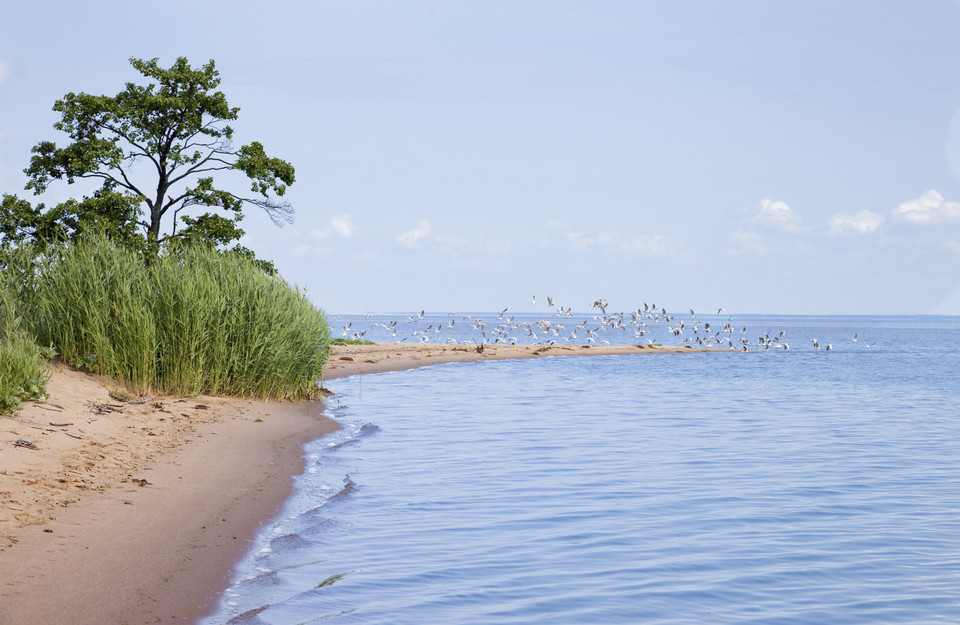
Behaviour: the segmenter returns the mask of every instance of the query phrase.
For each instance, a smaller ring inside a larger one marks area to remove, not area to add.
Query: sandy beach
[[[234,563],[246,552],[258,528],[274,515],[292,488],[292,478],[303,470],[302,445],[335,429],[337,424],[321,416],[321,402],[274,402],[217,397],[121,399],[116,387],[99,377],[56,367],[48,385],[50,396],[45,404],[28,404],[18,414],[0,419],[0,625],[194,622],[212,610],[228,581]],[[557,356],[708,351],[658,346],[504,346],[379,344],[334,346],[324,373],[324,380],[445,363]]]
[[[494,345],[446,344],[442,345],[380,343],[371,345],[334,345],[328,362],[324,370],[324,379],[333,379],[353,375],[403,370],[437,364],[491,360],[519,359],[554,356],[584,356],[617,355],[644,353],[684,353],[718,351],[728,351],[724,349],[682,347],[654,345]]]

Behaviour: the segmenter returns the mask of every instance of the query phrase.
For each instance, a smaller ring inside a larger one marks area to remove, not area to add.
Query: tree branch
[[[182,174],[169,180],[169,184],[174,184],[191,175],[204,171],[214,171],[219,170],[232,169],[232,163],[219,158],[214,158],[214,155],[223,153],[215,150],[205,157],[185,170]],[[206,169],[200,168],[208,162],[221,162],[225,166]]]

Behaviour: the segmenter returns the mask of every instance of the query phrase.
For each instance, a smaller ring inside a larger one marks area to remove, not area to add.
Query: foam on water
[[[262,531],[216,614],[203,623],[293,624],[326,621],[369,624],[440,623],[950,623],[960,621],[960,363],[953,347],[960,336],[960,319],[770,318],[770,331],[783,326],[801,342],[813,333],[838,345],[832,353],[809,351],[559,358],[450,365],[336,381],[327,414],[344,428],[306,447],[308,466],[281,515]],[[853,328],[879,342],[870,350],[847,344]]]

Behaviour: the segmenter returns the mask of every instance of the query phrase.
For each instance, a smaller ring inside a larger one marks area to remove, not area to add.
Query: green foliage
[[[163,242],[178,239],[228,245],[244,235],[238,226],[247,203],[263,208],[277,225],[293,222],[293,208],[281,199],[295,179],[294,167],[284,160],[268,156],[259,141],[236,148],[231,142],[235,130],[227,123],[238,118],[239,108],[230,107],[223,92],[216,90],[221,80],[213,61],[195,70],[182,56],[169,68],[160,67],[157,60],[130,59],[131,65],[150,81],[145,86],[127,82],[125,89],[114,96],[69,93],[55,103],[54,110],[62,115],[54,127],[68,135],[69,141],[63,148],[48,140],[35,145],[29,167],[27,189],[42,194],[54,180],[95,179],[103,185],[92,197],[47,208],[42,204],[35,207],[14,196],[3,196],[0,244],[11,246],[37,241],[49,242],[74,237],[95,228],[104,229],[125,245],[159,254]],[[249,178],[253,196],[241,195],[216,185],[214,174],[233,171]],[[166,231],[163,221],[172,216]],[[199,208],[200,214],[186,214]]]
[[[143,249],[145,240],[137,230],[136,220],[139,214],[139,199],[127,194],[102,189],[97,191],[90,197],[69,200],[49,209],[43,203],[36,206],[13,195],[4,194],[0,203],[0,247],[11,247],[16,245],[33,244],[45,245],[49,243],[75,238],[87,232],[105,232],[112,238],[132,248]]]
[[[40,343],[56,345],[64,361],[113,378],[137,393],[160,392],[190,395],[202,393],[284,398],[312,397],[329,349],[329,330],[323,312],[312,305],[305,295],[240,253],[223,254],[208,246],[173,247],[146,266],[136,252],[100,236],[48,248],[41,257],[18,250],[7,258],[9,281],[31,315],[24,315]]]
[[[51,350],[42,350],[33,339],[21,328],[21,320],[16,309],[16,299],[12,291],[0,285],[0,414],[8,413],[17,409],[23,401],[42,401],[46,395],[46,383],[49,377],[46,358],[52,356]]]

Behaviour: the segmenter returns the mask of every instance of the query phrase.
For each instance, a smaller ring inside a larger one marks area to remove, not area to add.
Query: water
[[[768,351],[552,358],[447,365],[328,382],[338,395],[328,402],[328,411],[345,428],[306,447],[309,465],[281,516],[265,528],[218,612],[203,623],[291,624],[320,622],[377,624],[684,623],[960,623],[960,395],[959,318],[815,318],[753,317],[751,335],[783,329],[796,346]],[[813,350],[811,337],[834,344],[831,352]]]

